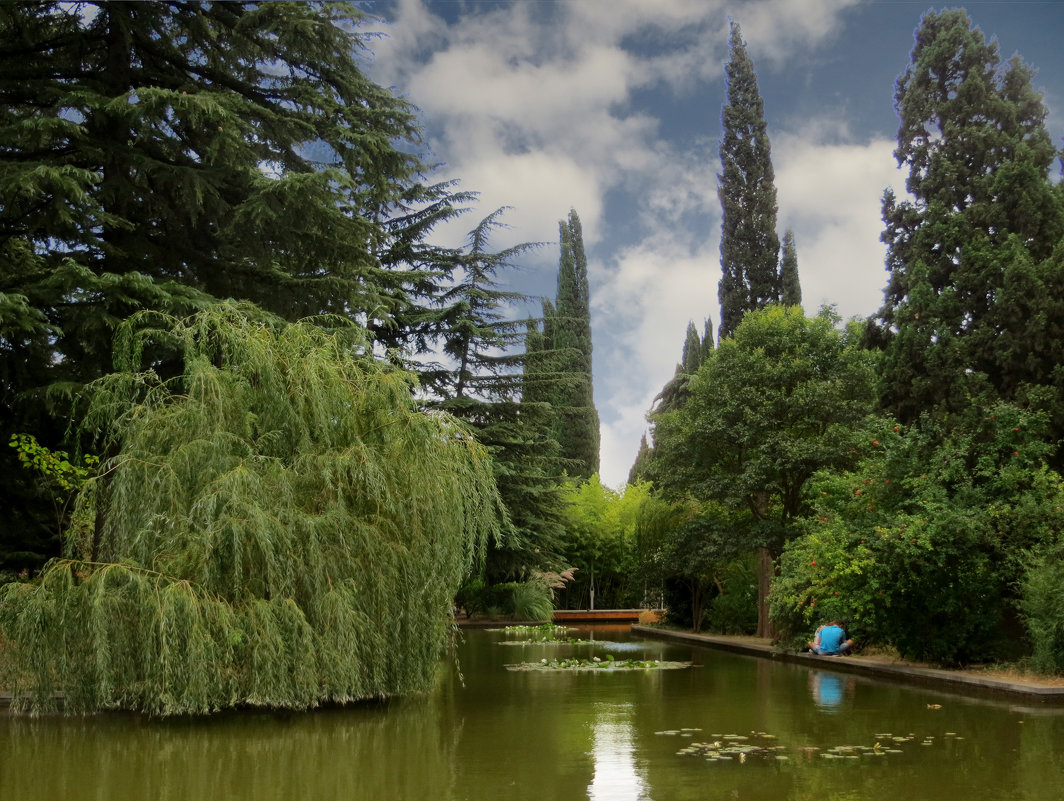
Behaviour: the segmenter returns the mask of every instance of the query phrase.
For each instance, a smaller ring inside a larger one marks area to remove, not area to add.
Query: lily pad
[[[560,659],[543,659],[538,662],[531,662],[506,665],[507,669],[513,671],[541,671],[556,672],[561,671],[594,672],[645,671],[656,670],[681,669],[690,667],[694,663],[656,660],[615,660],[610,657],[604,660],[596,657],[589,659],[572,658]]]

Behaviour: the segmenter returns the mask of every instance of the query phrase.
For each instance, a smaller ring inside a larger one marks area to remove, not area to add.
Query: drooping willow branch
[[[247,309],[230,304],[185,320],[131,319],[117,337],[125,369],[96,383],[82,428],[98,435],[101,453],[114,453],[103,466],[107,484],[90,482],[79,498],[84,523],[68,532],[67,560],[55,560],[36,584],[8,585],[0,598],[0,623],[15,663],[16,708],[46,709],[54,692],[63,692],[68,711],[129,707],[162,714],[201,712],[242,704],[296,707],[407,692],[427,687],[447,635],[450,603],[481,545],[503,520],[488,457],[461,425],[447,415],[417,411],[410,377],[367,356],[357,329],[326,332],[311,325],[249,321]],[[159,363],[175,349],[184,370],[165,381],[154,375],[148,354]]]

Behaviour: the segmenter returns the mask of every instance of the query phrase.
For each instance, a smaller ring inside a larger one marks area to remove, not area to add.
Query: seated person
[[[808,643],[811,652],[820,655],[838,655],[848,652],[854,644],[852,639],[848,639],[844,630],[837,621],[830,621],[817,629],[814,640]]]

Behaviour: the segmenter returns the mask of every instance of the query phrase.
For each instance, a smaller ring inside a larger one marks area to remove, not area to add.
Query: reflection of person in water
[[[810,677],[811,689],[814,701],[818,707],[836,711],[843,701],[846,694],[853,690],[854,684],[853,679],[847,679],[836,674],[813,671]]]
[[[837,706],[842,702],[845,688],[842,678],[836,675],[820,673],[814,673],[813,678],[813,693],[815,702],[821,706]]]

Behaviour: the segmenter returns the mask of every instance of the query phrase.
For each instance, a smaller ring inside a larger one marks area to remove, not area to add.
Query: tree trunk
[[[758,593],[757,600],[758,610],[757,637],[773,638],[775,634],[769,614],[768,596],[774,569],[773,551],[768,547],[763,546],[758,548],[757,576],[758,582]]]

